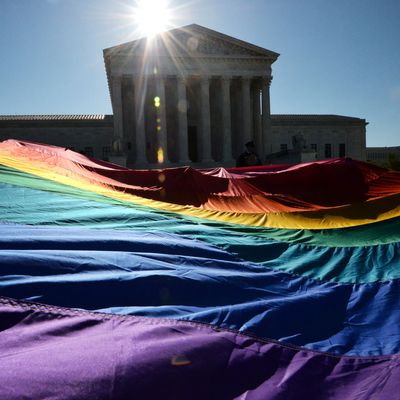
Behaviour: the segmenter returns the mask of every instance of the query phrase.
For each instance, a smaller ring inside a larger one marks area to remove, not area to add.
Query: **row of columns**
[[[242,140],[243,144],[251,140],[255,140],[260,154],[264,157],[265,153],[263,146],[267,141],[270,129],[270,102],[269,89],[271,78],[266,76],[262,78],[240,77],[241,83],[241,107],[242,111],[241,130],[243,136]],[[200,107],[201,163],[206,164],[214,163],[212,156],[211,122],[210,107],[210,76],[200,76]],[[136,165],[144,165],[148,163],[146,156],[145,114],[144,110],[146,89],[144,85],[146,80],[141,77],[134,79],[135,95],[135,117]],[[232,153],[231,99],[231,81],[239,77],[221,76],[222,122],[222,150],[223,163],[232,164],[233,160]],[[181,106],[177,107],[178,116],[179,164],[189,164],[188,141],[187,88],[186,84],[188,78],[177,76],[177,94],[178,102]],[[166,102],[164,77],[158,75],[155,79],[156,85],[156,91],[159,101],[157,116],[157,129],[158,145],[163,151],[163,163],[168,164],[167,137]],[[122,81],[121,77],[113,77],[113,82],[114,142],[123,143]],[[253,93],[254,98],[251,100],[251,85],[253,79],[257,86]],[[253,102],[253,122],[251,122],[251,101]],[[260,105],[260,93],[261,95],[261,108]],[[253,125],[253,132],[250,130]],[[121,150],[121,145],[117,148]]]

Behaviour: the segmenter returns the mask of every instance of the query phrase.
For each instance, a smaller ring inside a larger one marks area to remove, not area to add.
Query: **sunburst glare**
[[[133,15],[134,21],[138,28],[138,31],[144,36],[151,37],[166,30],[171,27],[171,11],[167,0],[136,0],[136,6],[133,11]]]

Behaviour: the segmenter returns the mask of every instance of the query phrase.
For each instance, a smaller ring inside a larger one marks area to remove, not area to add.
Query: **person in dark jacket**
[[[246,149],[247,150],[242,153],[241,153],[237,159],[236,164],[237,167],[242,167],[251,166],[262,165],[262,163],[259,157],[255,151],[255,146],[253,141],[250,141],[245,144]]]

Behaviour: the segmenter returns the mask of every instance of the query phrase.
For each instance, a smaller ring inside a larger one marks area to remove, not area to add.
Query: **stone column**
[[[122,80],[120,76],[112,78],[112,84],[113,106],[113,117],[114,125],[113,140],[122,140],[123,136],[123,123],[122,100],[122,90],[121,86],[122,84]]]
[[[202,154],[202,163],[209,163],[213,162],[211,151],[211,136],[210,111],[209,90],[210,82],[208,76],[201,76],[201,84],[200,88],[201,92],[201,132]]]
[[[231,77],[223,76],[221,80],[222,100],[222,125],[223,141],[222,145],[223,149],[223,163],[233,163],[232,148],[232,143],[231,120],[231,110],[230,93]]]
[[[146,148],[145,125],[145,121],[144,117],[145,109],[144,110],[146,91],[144,85],[146,80],[135,76],[134,81],[135,105],[135,121],[136,127],[135,131],[136,135],[135,136],[136,146],[135,163],[142,166],[147,164]]]
[[[264,154],[259,154],[263,162],[266,156],[269,152],[268,144],[271,138],[271,130],[270,99],[270,95],[269,90],[272,77],[263,77],[262,80],[262,138],[263,144]]]
[[[185,78],[177,76],[177,106],[178,118],[179,140],[179,162],[183,164],[187,165],[191,163],[188,153],[188,127],[187,112],[188,108],[187,106],[186,85]]]
[[[156,97],[158,96],[160,100],[157,109],[157,118],[159,118],[159,122],[157,123],[158,153],[161,147],[163,154],[163,163],[168,163],[168,147],[167,136],[166,113],[166,108],[165,85],[164,78],[161,76],[156,76]]]
[[[113,76],[112,79],[113,118],[114,124],[112,144],[112,151],[110,157],[110,162],[114,163],[119,165],[126,166],[127,157],[124,151],[123,128],[123,119],[122,96],[122,76]]]
[[[264,149],[262,135],[261,115],[260,100],[261,100],[260,95],[260,83],[258,79],[254,83],[252,94],[253,98],[253,107],[254,135],[254,139],[256,147],[256,151],[260,156],[264,154]]]
[[[250,111],[250,77],[242,77],[242,127],[243,131],[242,135],[243,139],[243,144],[251,140],[252,140],[251,130]]]

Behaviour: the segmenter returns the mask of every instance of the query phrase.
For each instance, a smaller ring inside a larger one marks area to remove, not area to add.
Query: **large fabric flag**
[[[305,164],[229,169],[195,170],[189,167],[158,170],[132,170],[88,158],[64,148],[11,140],[0,143],[0,398],[3,399],[399,399],[400,363],[400,173],[349,159],[337,159]]]

